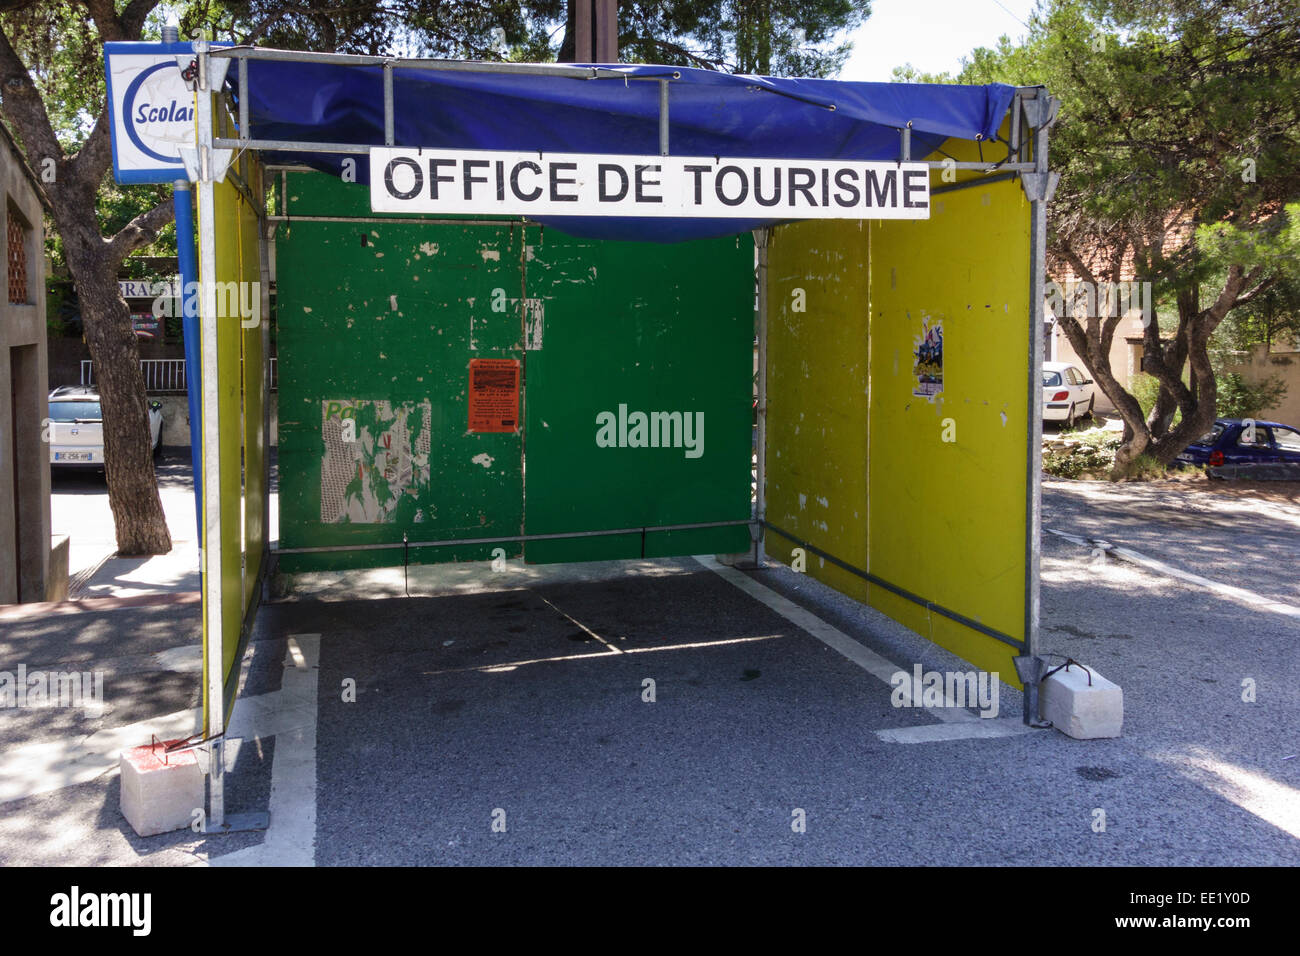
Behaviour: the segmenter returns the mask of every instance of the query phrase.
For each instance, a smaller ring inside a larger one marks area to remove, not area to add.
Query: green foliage
[[[1258,417],[1263,411],[1279,406],[1287,394],[1287,385],[1281,377],[1274,376],[1256,385],[1249,384],[1237,373],[1223,373],[1217,377],[1217,416],[1227,418]]]
[[[1246,350],[1259,343],[1270,349],[1280,340],[1300,341],[1300,202],[1287,205],[1281,214],[1273,217],[1263,229],[1242,229],[1234,224],[1226,224],[1201,232],[1201,241],[1207,256],[1220,262],[1236,261],[1264,267],[1271,278],[1254,296],[1231,311],[1216,332],[1216,345],[1233,350]]]
[[[959,82],[1042,85],[1061,102],[1059,118],[1051,133],[1051,165],[1062,177],[1048,214],[1048,273],[1089,272],[1101,281],[1133,275],[1154,284],[1153,320],[1162,347],[1148,349],[1148,361],[1186,382],[1193,358],[1201,369],[1211,337],[1228,316],[1231,324],[1214,346],[1239,347],[1293,327],[1300,265],[1300,164],[1300,20],[1293,0],[1040,0],[1024,41],[975,50],[963,64]],[[1160,405],[1173,407],[1181,393],[1187,407],[1182,414],[1128,424],[1164,458],[1177,451],[1165,440],[1207,396],[1174,391]],[[1140,376],[1133,389],[1144,411],[1152,409],[1154,380]],[[1102,346],[1103,323],[1094,320],[1075,327],[1095,345]]]
[[[627,0],[619,4],[619,45],[623,61],[700,67],[731,72],[786,76],[830,77],[838,73],[848,56],[852,45],[841,38],[861,25],[870,13],[870,0],[682,0],[670,4],[648,0]],[[531,5],[536,15],[545,18],[551,7],[550,18],[563,22],[565,3],[552,0]],[[571,52],[571,40],[558,52],[565,60]]]
[[[891,81],[903,83],[944,84],[949,84],[957,82],[956,78],[946,71],[938,73],[929,73],[922,71],[915,67],[910,62],[900,66],[894,67],[891,72]]]
[[[75,152],[89,135],[104,104],[105,85],[101,42],[95,31],[89,28],[82,4],[65,0],[27,5],[0,16],[0,24],[14,49],[26,65],[42,97],[54,131],[65,153]],[[22,142],[18,131],[10,124],[9,129]]]
[[[322,0],[291,4],[280,0],[215,1],[180,4],[182,36],[235,37],[278,48],[492,60],[541,61],[573,59],[572,14],[568,0],[401,0],[341,5]],[[841,38],[859,26],[870,13],[870,0],[644,0],[624,0],[618,4],[620,57],[623,61],[692,66],[735,72],[824,77],[837,74],[852,48]]]
[[[1149,374],[1140,372],[1135,374],[1130,378],[1129,391],[1139,403],[1144,418],[1149,416],[1158,398],[1160,387],[1159,381]]]

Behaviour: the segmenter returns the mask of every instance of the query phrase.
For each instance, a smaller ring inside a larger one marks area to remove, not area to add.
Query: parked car
[[[67,386],[54,389],[48,396],[48,438],[51,465],[85,467],[102,469],[104,465],[102,419],[99,392],[92,386]],[[159,454],[161,446],[162,414],[160,401],[150,401],[148,407],[152,447],[155,458]]]
[[[1300,429],[1276,422],[1234,418],[1216,419],[1211,431],[1188,446],[1174,461],[1180,464],[1207,465],[1215,467],[1224,465],[1254,463],[1300,463]]]
[[[1044,404],[1043,415],[1045,421],[1061,421],[1071,427],[1078,417],[1091,417],[1095,402],[1096,386],[1078,367],[1066,363],[1044,362],[1042,367]]]

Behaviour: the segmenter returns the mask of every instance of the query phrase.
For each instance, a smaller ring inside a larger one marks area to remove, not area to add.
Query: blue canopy
[[[912,124],[912,157],[924,158],[949,138],[994,141],[1014,95],[1014,87],[1000,84],[977,86],[848,82],[735,75],[696,69],[639,65],[609,65],[620,76],[591,79],[563,76],[394,68],[394,144],[411,147],[657,155],[659,151],[659,83],[645,81],[670,77],[670,152],[677,155],[809,159],[890,160],[900,158],[900,129]],[[251,136],[258,139],[384,145],[383,68],[323,62],[250,59],[248,69]],[[784,220],[543,217],[540,221],[581,237],[674,241],[732,234]],[[325,171],[341,172],[342,154],[267,153],[270,161],[303,163]],[[368,161],[358,156],[357,180],[368,184]]]

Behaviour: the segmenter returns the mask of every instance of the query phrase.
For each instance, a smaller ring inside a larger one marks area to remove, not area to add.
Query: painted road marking
[[[620,654],[624,652],[581,622],[561,609],[545,597],[533,590],[535,595],[559,614],[603,645],[613,654]]]
[[[1033,732],[1034,728],[1024,724],[1023,718],[979,718],[976,723],[946,723],[876,731],[876,736],[883,741],[902,744],[928,743],[962,739],[991,738],[1014,736]]]
[[[911,707],[910,693],[911,683],[910,672],[906,671],[819,618],[811,612],[736,569],[722,565],[712,556],[694,556],[696,561],[785,618],[885,683],[892,685],[892,676],[901,671],[909,674],[909,680],[899,688],[906,704]],[[945,691],[945,706],[941,708],[924,707],[925,712],[943,722],[946,728],[932,726],[908,728],[915,733],[902,735],[896,730],[875,731],[877,737],[888,742],[909,743],[1006,736],[1010,733],[996,718],[982,718],[964,708],[957,706]],[[996,725],[1001,731],[984,729],[985,725]],[[1026,732],[1033,729],[1021,724]]]
[[[1256,592],[1212,580],[1180,569],[1131,549],[1114,545],[1102,539],[1089,539],[1082,536],[1054,529],[1046,528],[1048,532],[1080,546],[1098,548],[1121,559],[1197,586],[1255,610],[1260,610],[1291,617],[1300,618],[1300,607],[1281,602],[1266,600]]]
[[[320,634],[289,635],[281,691],[276,695],[260,695],[264,698],[276,697],[273,710],[260,708],[241,730],[243,736],[276,736],[269,807],[269,822],[264,842],[208,861],[213,866],[315,866],[317,711]]]
[[[711,648],[728,645],[776,639],[782,635],[765,635],[737,638],[623,649],[618,650],[617,654],[606,651],[583,653],[510,661],[497,664],[489,664],[422,672],[427,676],[436,676],[446,674],[474,672],[493,673],[512,671],[521,666],[543,663],[554,663],[579,660],[609,659],[613,656]]]

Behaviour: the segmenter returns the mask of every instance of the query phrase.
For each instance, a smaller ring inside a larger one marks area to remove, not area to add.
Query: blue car
[[[1291,463],[1300,465],[1300,430],[1277,422],[1233,418],[1216,420],[1210,432],[1191,444],[1175,459],[1176,463],[1217,467],[1227,465],[1277,463]]]

